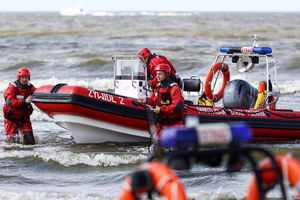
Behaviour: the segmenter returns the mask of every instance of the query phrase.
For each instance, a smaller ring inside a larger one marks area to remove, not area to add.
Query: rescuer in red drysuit
[[[149,86],[153,89],[158,83],[157,79],[156,78],[155,79],[156,75],[155,67],[159,65],[160,64],[166,64],[170,67],[171,71],[170,77],[169,78],[173,81],[178,83],[181,88],[181,81],[179,77],[177,76],[176,75],[176,70],[175,68],[169,60],[164,56],[153,54],[152,53],[148,48],[143,48],[139,50],[138,54],[143,62],[145,63],[147,67],[148,85]]]
[[[156,132],[155,139],[160,139],[160,133],[162,129],[168,126],[172,126],[183,125],[184,100],[181,90],[177,83],[173,82],[170,78],[171,72],[171,68],[166,64],[160,64],[155,68],[156,74],[156,78],[158,82],[151,96],[145,99],[137,99],[141,103],[146,103],[156,107],[152,108],[153,112],[158,115],[158,121],[156,125]]]
[[[7,142],[20,142],[19,133],[22,133],[24,143],[34,145],[35,141],[33,134],[30,118],[31,113],[32,115],[33,109],[31,104],[32,96],[36,88],[30,83],[29,84],[30,78],[30,71],[26,68],[20,68],[17,73],[17,81],[11,82],[7,88],[4,93],[5,104],[3,107],[4,118],[4,123],[6,138]]]

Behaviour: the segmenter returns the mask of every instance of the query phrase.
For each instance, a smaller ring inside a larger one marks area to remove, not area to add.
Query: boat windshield
[[[130,80],[146,80],[146,74],[144,69],[144,65],[140,60],[138,56],[114,56],[113,58],[114,62],[115,78],[115,79]]]

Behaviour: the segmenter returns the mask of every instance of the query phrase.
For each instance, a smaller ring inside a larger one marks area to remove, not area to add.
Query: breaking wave
[[[27,190],[25,191],[14,191],[0,190],[0,199],[13,200],[22,200],[26,199],[35,200],[42,200],[40,199],[47,200],[80,200],[84,199],[93,200],[105,199],[110,200],[116,199],[116,197],[111,195],[111,197],[108,197],[108,195],[102,194],[99,191],[98,195],[97,193],[90,193],[82,192],[78,193],[64,192],[43,192]]]
[[[80,86],[97,90],[107,91],[109,90],[113,90],[114,86],[113,79],[102,79],[98,78],[90,80],[84,80],[76,78],[64,79],[58,79],[54,77],[47,79],[43,79],[33,80],[32,83],[36,88],[40,87],[44,85],[54,85],[60,83],[65,83],[69,85],[73,85]],[[296,93],[300,92],[300,80],[280,80],[279,83],[279,89],[282,94],[289,94]],[[4,80],[0,81],[0,93],[3,93],[7,87],[9,82],[11,81],[8,80]],[[254,86],[257,85],[260,80],[255,81],[251,82]],[[241,76],[236,76],[231,79],[237,79],[243,77]],[[203,81],[205,80],[202,76],[201,80]]]
[[[171,17],[178,16],[188,16],[197,15],[200,13],[194,12],[155,12],[147,11],[137,12],[139,11],[133,12],[118,12],[100,11],[92,11],[94,12],[89,12],[88,15],[95,16],[111,16],[109,17],[116,16],[161,16]]]
[[[69,85],[73,85],[85,87],[97,90],[106,90],[113,89],[114,87],[113,83],[113,79],[101,79],[97,78],[90,80],[84,80],[76,78],[63,79],[59,79],[55,77],[51,77],[53,78],[45,79],[40,79],[32,80],[31,82],[36,88],[40,87],[44,85],[55,85],[59,83],[65,83]],[[1,81],[0,82],[0,93],[3,93],[7,87],[10,81],[11,80],[3,80]]]
[[[53,148],[47,147],[40,150],[10,150],[8,151],[4,150],[3,145],[0,151],[0,159],[5,159],[9,158],[10,159],[14,158],[19,159],[35,158],[36,159],[41,160],[47,163],[50,162],[55,162],[62,166],[67,167],[81,165],[96,167],[96,166],[101,167],[117,167],[122,165],[139,164],[143,163],[146,159],[148,155],[142,154],[123,154],[117,153],[119,154],[99,153],[75,153],[70,151],[62,150],[59,148]]]

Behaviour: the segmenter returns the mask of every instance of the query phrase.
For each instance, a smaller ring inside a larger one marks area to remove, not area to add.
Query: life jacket
[[[154,97],[155,95],[154,103],[156,106],[160,106],[163,110],[162,106],[168,106],[169,110],[169,112],[165,113],[163,112],[159,113],[159,123],[171,123],[177,121],[179,121],[183,119],[183,110],[184,100],[182,96],[181,91],[178,85],[179,84],[172,82],[169,78],[169,80],[163,83],[158,84],[156,88],[154,90]],[[171,97],[171,90],[176,90],[175,86],[180,92],[181,93],[176,95],[178,96],[175,96]],[[172,99],[177,101],[177,103],[176,104],[172,104]]]
[[[4,94],[5,104],[3,108],[4,117],[9,120],[12,121],[18,122],[19,121],[23,122],[29,119],[29,116],[32,114],[33,110],[31,104],[26,104],[25,99],[30,95],[32,95],[35,90],[35,88],[32,84],[28,83],[27,85],[23,85],[17,80],[18,81],[11,82],[6,90]]]

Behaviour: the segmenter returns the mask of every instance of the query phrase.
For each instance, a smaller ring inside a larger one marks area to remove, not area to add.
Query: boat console
[[[147,96],[147,75],[144,63],[139,59],[139,56],[133,55],[116,55],[112,57],[114,64],[114,80],[115,94],[134,98],[146,98]]]

